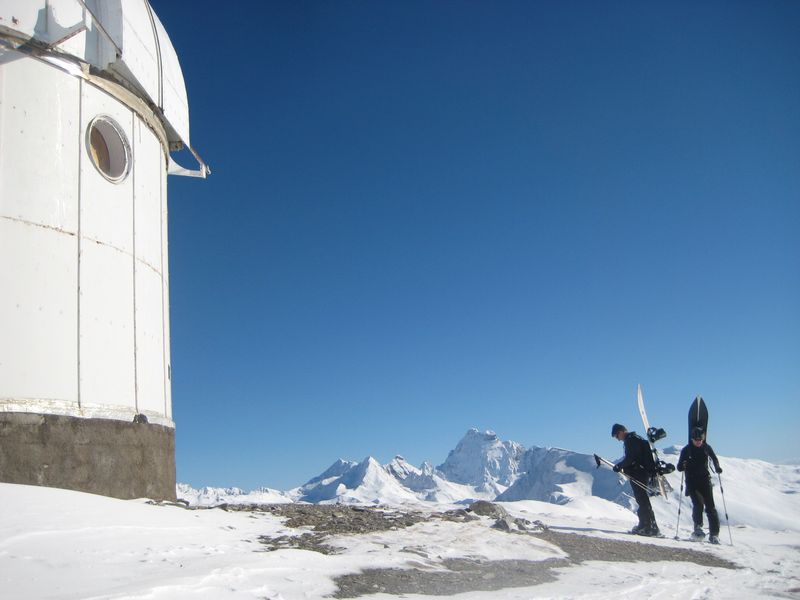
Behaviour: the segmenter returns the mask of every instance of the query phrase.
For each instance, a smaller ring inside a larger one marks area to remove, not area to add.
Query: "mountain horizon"
[[[564,505],[586,497],[597,497],[629,509],[634,505],[630,486],[622,476],[607,468],[597,468],[593,456],[561,448],[532,446],[527,449],[519,443],[503,440],[493,431],[470,428],[438,467],[427,461],[417,468],[399,455],[383,465],[371,455],[358,462],[339,458],[320,474],[298,487],[283,491],[262,487],[250,492],[235,488],[193,488],[185,484],[177,484],[177,496],[191,505],[250,504],[288,503],[391,505],[428,505],[432,504],[465,505],[478,500],[505,502],[528,500]],[[791,512],[791,496],[784,489],[787,482],[800,481],[800,466],[778,465],[755,459],[745,459],[719,456],[725,470],[726,489],[758,489],[760,498],[739,497],[730,502],[738,521],[745,522],[750,518],[769,520],[764,507],[785,506]],[[681,475],[676,472],[666,478],[673,489],[663,509],[672,512],[681,500]],[[681,446],[673,445],[660,449],[664,460],[675,462]]]

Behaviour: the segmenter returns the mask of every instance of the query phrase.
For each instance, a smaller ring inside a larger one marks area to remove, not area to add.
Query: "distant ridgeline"
[[[371,456],[360,462],[338,460],[325,471],[302,486],[288,491],[279,491],[266,488],[248,492],[235,488],[206,488],[196,490],[184,484],[178,484],[177,496],[195,506],[253,503],[262,504],[289,502],[375,504],[389,505],[430,503],[467,504],[477,499],[504,501],[534,500],[562,504],[591,497],[603,499],[628,508],[635,507],[629,485],[621,476],[606,468],[598,469],[593,456],[556,448],[533,447],[526,449],[518,443],[500,440],[494,432],[470,429],[438,468],[426,462],[418,469],[399,456],[383,466]],[[800,531],[795,515],[800,514],[800,466],[771,464],[760,460],[719,456],[724,469],[727,506],[732,524],[745,524],[778,530],[788,529]],[[676,472],[666,476],[673,488],[668,500],[655,499],[655,509],[663,519],[674,519],[680,497],[680,475]],[[675,461],[680,448],[676,446],[661,451],[667,460]]]
[[[423,502],[465,503],[478,499],[506,501],[529,499],[563,504],[576,496],[594,495],[626,506],[630,504],[630,487],[610,470],[597,470],[593,456],[555,448],[533,447],[527,450],[519,443],[501,440],[494,432],[470,429],[440,466],[435,467],[426,462],[418,469],[399,455],[384,466],[370,456],[360,462],[338,460],[325,471],[298,488],[284,492],[265,488],[247,493],[235,488],[205,488],[198,490],[182,484],[178,486],[178,496],[193,505],[211,505],[227,502],[285,502],[298,501],[315,503],[328,502],[387,504]]]

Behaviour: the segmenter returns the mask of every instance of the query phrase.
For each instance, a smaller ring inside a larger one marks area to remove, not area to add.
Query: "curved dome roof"
[[[177,149],[183,144],[191,149],[190,138],[188,100],[181,67],[175,50],[166,31],[147,0],[0,0],[0,32],[36,41],[58,52],[75,57],[123,83],[132,91],[160,109],[160,118],[165,128],[171,149]]]

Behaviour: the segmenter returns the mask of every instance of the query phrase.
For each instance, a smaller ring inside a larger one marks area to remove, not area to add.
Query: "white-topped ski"
[[[645,437],[649,444],[656,465],[659,466],[659,458],[653,442],[650,438],[649,432],[651,430],[645,409],[644,404],[642,388],[639,383],[637,386],[637,397],[639,410],[645,430]],[[665,481],[663,476],[657,473],[656,478],[661,495],[665,498],[667,498],[667,491]]]

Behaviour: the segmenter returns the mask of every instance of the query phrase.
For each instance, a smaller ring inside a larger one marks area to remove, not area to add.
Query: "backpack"
[[[658,470],[656,462],[654,458],[653,451],[651,448],[649,443],[638,435],[636,435],[637,440],[640,444],[640,458],[639,462],[644,471],[649,475],[653,476],[657,474]]]

